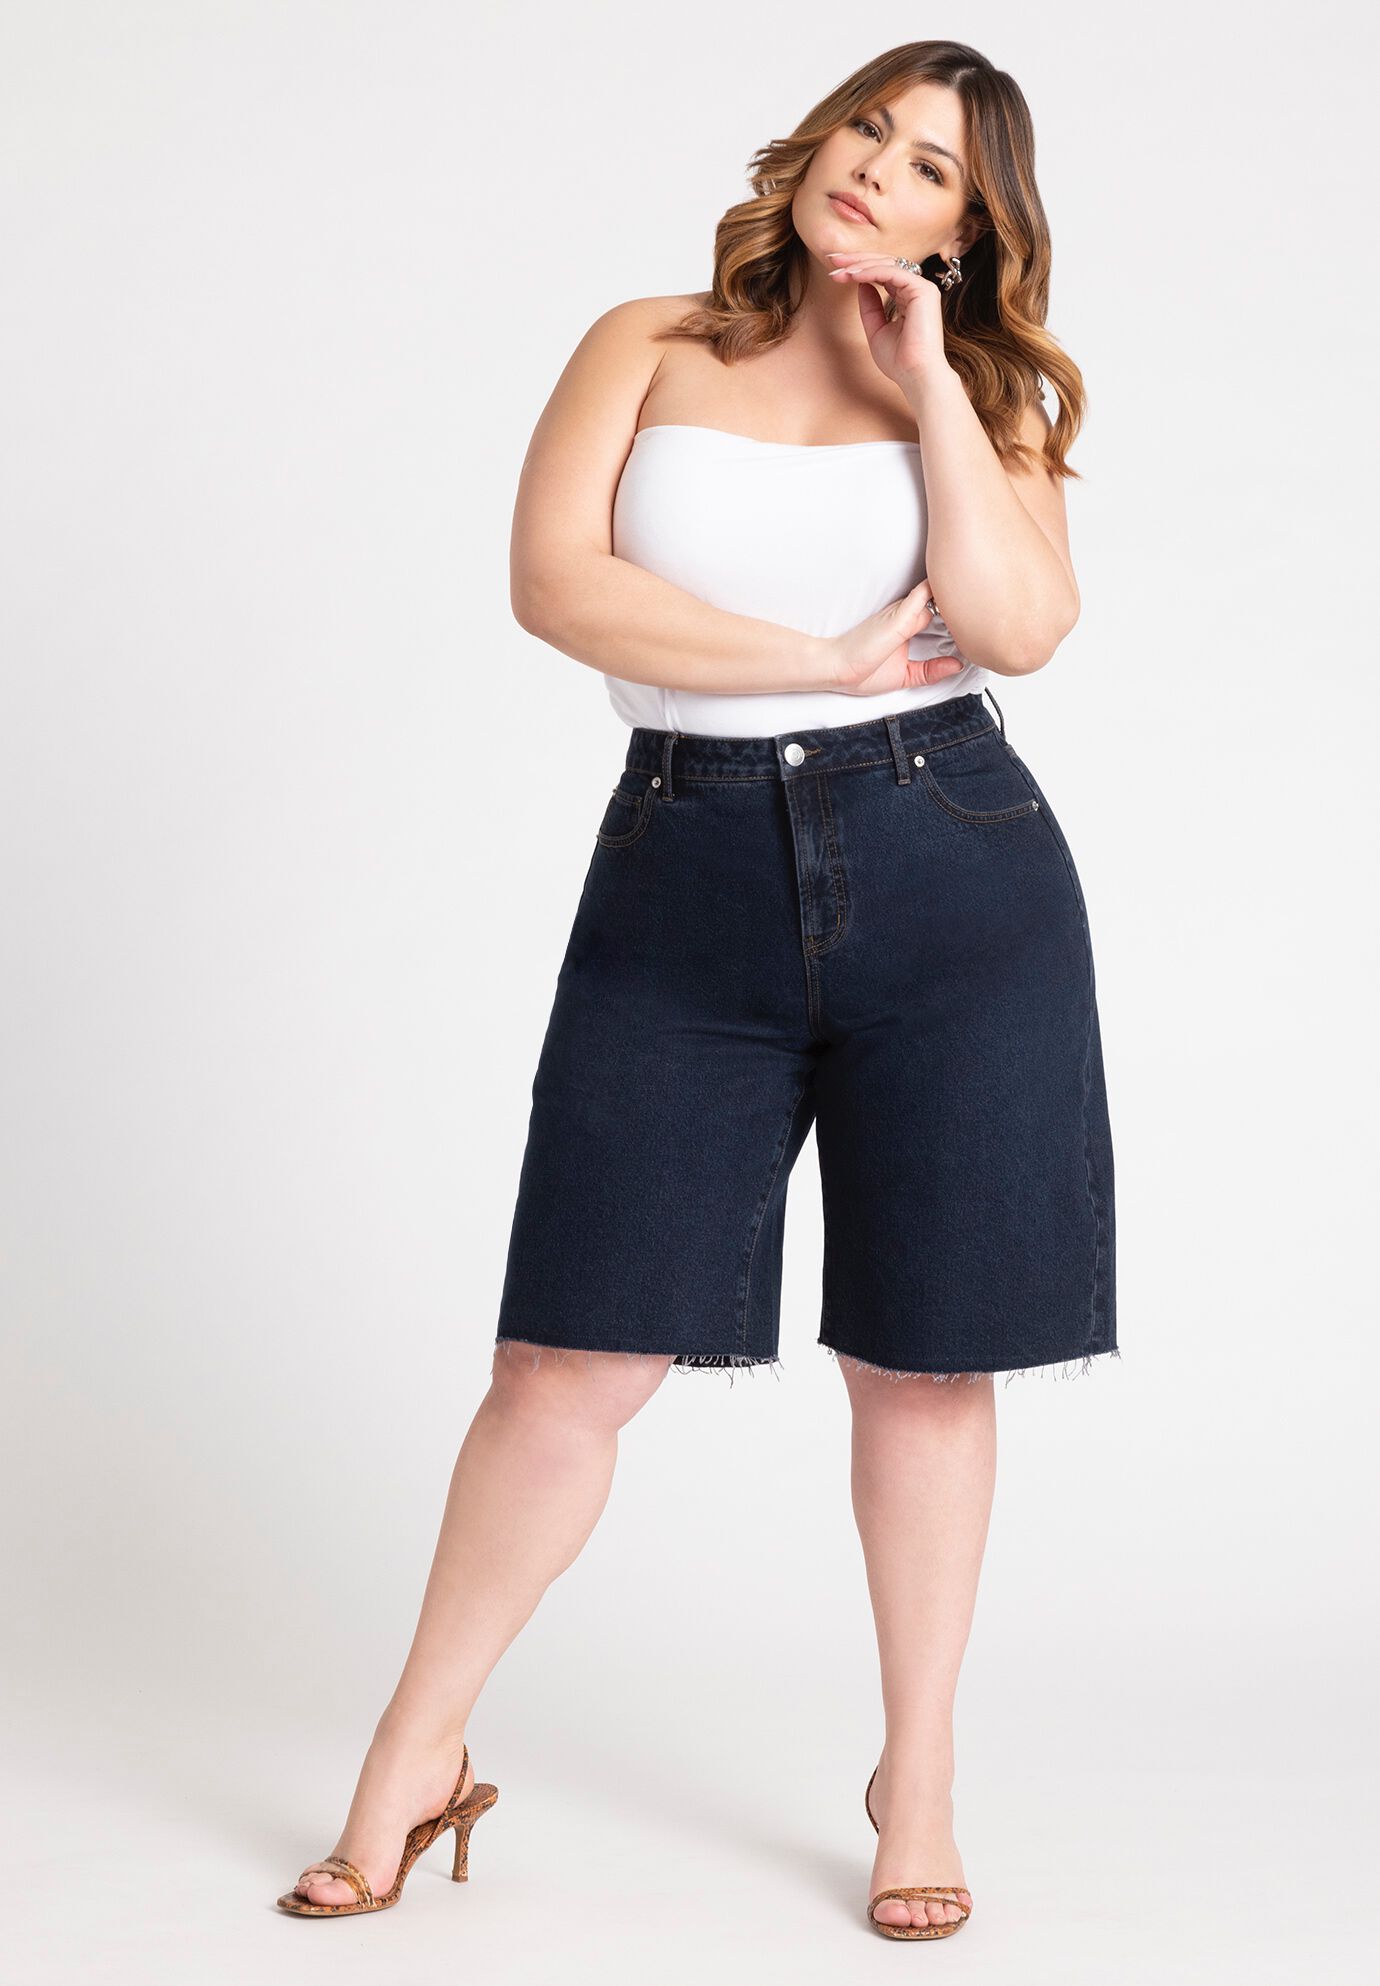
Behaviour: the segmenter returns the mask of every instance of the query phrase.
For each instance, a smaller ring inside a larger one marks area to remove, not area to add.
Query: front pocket
[[[647,775],[625,770],[618,784],[612,790],[596,835],[597,844],[607,849],[625,848],[640,838],[650,823],[655,797]]]
[[[911,764],[918,768],[929,796],[952,818],[976,825],[999,824],[1021,819],[1038,811],[1040,801],[1032,795],[1013,755],[994,727],[974,737],[912,755]]]

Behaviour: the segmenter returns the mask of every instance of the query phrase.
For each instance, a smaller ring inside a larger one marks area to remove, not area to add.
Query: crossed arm
[[[830,640],[715,607],[612,552],[612,511],[616,489],[661,350],[649,334],[664,321],[665,300],[653,298],[618,305],[592,324],[564,368],[532,434],[519,481],[510,544],[511,603],[519,624],[574,660],[624,680],[691,691],[730,694],[838,687],[838,653]],[[1026,673],[1044,663],[1077,617],[1077,593],[1068,559],[1061,486],[1042,469],[1017,481],[1002,470],[955,374],[917,389],[915,399],[930,509],[927,572],[947,623],[965,657],[1000,674]],[[1035,442],[1048,423],[1042,409],[1031,409],[1024,437]]]

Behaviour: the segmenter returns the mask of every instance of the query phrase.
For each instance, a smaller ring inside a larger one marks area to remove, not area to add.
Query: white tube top
[[[816,636],[836,636],[907,593],[925,574],[927,514],[919,443],[893,439],[820,445],[768,442],[699,426],[665,424],[638,430],[616,491],[612,518],[613,552],[725,611],[771,621]],[[938,614],[909,642],[910,657],[959,656],[965,668],[928,686],[859,697],[835,691],[693,693],[604,676],[613,708],[628,724],[717,736],[760,736],[858,722],[982,691],[991,672],[968,662]]]

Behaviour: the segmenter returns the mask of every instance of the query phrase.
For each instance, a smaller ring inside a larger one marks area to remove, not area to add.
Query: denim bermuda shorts
[[[500,1303],[496,1345],[540,1359],[541,1349],[669,1356],[680,1369],[777,1366],[786,1196],[793,1164],[814,1125],[825,1232],[819,1345],[834,1356],[897,1378],[1047,1371],[1115,1352],[1113,1163],[1088,917],[1071,853],[1045,795],[977,694],[894,715],[791,734],[725,738],[637,727],[601,815],[538,1063]]]

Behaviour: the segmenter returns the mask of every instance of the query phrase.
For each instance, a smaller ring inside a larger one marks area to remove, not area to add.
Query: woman
[[[1080,375],[1043,327],[1050,256],[1026,104],[1013,81],[968,47],[934,40],[897,48],[862,68],[752,162],[755,196],[722,220],[710,293],[620,304],[586,333],[542,413],[524,466],[513,531],[513,601],[522,625],[603,675],[631,734],[625,763],[603,809],[538,1068],[498,1322],[492,1383],[461,1449],[413,1649],[371,1745],[335,1856],[305,1872],[284,1908],[332,1914],[388,1905],[415,1854],[451,1826],[460,1852],[496,1789],[474,1783],[463,1732],[484,1681],[549,1584],[581,1551],[608,1496],[619,1432],[670,1370],[776,1366],[785,1184],[810,1124],[816,1125],[826,1230],[821,1344],[838,1360],[852,1404],[853,1490],[881,1656],[886,1742],[866,1795],[878,1839],[867,1916],[889,1938],[949,1936],[972,1908],[952,1824],[952,1705],[988,1527],[995,1459],[994,1376],[1115,1354],[1112,1162],[1088,925],[1071,854],[1042,792],[982,699],[992,676],[1027,676],[1047,663],[1079,615],[1061,487],[1083,403]],[[542,751],[543,791],[559,794],[560,740]],[[1060,401],[1052,427],[1039,400],[1042,373]]]

